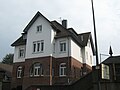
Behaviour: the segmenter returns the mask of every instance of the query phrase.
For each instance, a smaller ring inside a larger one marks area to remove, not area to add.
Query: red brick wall
[[[19,63],[15,63],[13,68],[13,72],[12,87],[16,87],[22,85],[23,89],[24,90],[32,85],[50,85],[52,81],[52,85],[59,84],[59,85],[61,84],[65,85],[70,84],[74,82],[79,79],[80,79],[81,75],[81,67],[86,67],[86,69],[88,72],[91,71],[91,67],[85,64],[83,65],[82,63],[75,59],[71,57],[55,58],[49,56],[47,57],[42,57],[36,58],[26,59],[25,62]],[[33,64],[35,63],[38,62],[42,64],[43,70],[43,76],[34,77],[30,77],[30,69]],[[66,63],[66,67],[67,71],[66,72],[66,76],[62,77],[59,76],[59,65],[62,63]],[[16,78],[16,72],[17,74],[16,70],[19,65],[20,67],[20,65],[24,67],[24,74],[23,78],[19,79]],[[52,72],[51,68],[54,68],[54,75],[53,77],[51,76]],[[53,67],[50,67],[51,66]]]
[[[20,63],[14,63],[13,66],[12,79],[11,88],[16,88],[17,86],[21,86],[23,81],[22,77],[21,79],[19,79],[17,77],[17,68],[20,66],[22,66],[24,71],[24,65],[26,63],[22,62],[18,62]]]
[[[31,85],[50,85],[50,58],[52,57],[42,57],[38,58],[26,59],[25,64],[24,78],[23,81],[23,89],[24,89],[30,86]],[[43,72],[43,76],[34,77],[30,77],[30,69],[33,64],[35,63],[38,62],[42,64]]]

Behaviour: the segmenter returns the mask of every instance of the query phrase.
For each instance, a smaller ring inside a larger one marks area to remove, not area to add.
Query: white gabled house
[[[79,34],[72,28],[67,28],[67,21],[63,19],[62,25],[56,21],[50,21],[39,12],[36,13],[36,14],[23,31],[22,36],[18,39],[11,45],[15,47],[14,56],[13,79],[12,88],[20,88],[23,90],[32,90],[27,88],[30,87],[32,88],[32,85],[67,85],[72,83],[76,81],[82,77],[84,75],[88,73],[92,70],[92,67],[93,55],[95,55],[93,42],[92,37],[90,32],[87,32]]]

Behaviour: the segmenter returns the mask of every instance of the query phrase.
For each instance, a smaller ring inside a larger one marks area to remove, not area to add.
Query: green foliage
[[[10,54],[12,53],[8,54],[3,58],[2,63],[7,64],[13,64],[13,60],[14,54]]]

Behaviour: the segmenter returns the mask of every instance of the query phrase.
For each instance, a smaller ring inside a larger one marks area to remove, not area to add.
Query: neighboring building
[[[110,56],[110,57],[106,59],[106,60],[101,63],[103,63],[109,66],[109,71],[110,69],[109,75],[110,73],[110,79],[111,81],[120,82],[120,56]]]
[[[15,47],[14,54],[14,60],[13,73],[12,84],[12,88],[17,88],[17,90],[27,90],[25,89],[31,90],[28,88],[34,85],[67,85],[71,84],[79,79],[84,75],[85,75],[90,72],[91,72],[92,68],[93,55],[95,55],[93,42],[92,39],[91,33],[89,32],[78,34],[77,34],[73,28],[67,28],[67,21],[65,20],[62,21],[62,25],[60,24],[56,21],[50,21],[39,12],[37,12],[37,13],[25,28],[23,31],[22,36],[18,39],[11,45]]]
[[[12,67],[13,69],[12,65],[4,64],[0,63],[0,90],[10,90],[11,86],[10,88],[11,85],[12,73]]]

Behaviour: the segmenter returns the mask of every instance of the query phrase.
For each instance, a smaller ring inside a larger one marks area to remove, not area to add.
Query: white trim
[[[22,66],[19,66],[17,69],[17,78],[21,78],[22,76]]]
[[[60,53],[66,53],[67,49],[67,45],[66,41],[60,41],[59,43],[59,47]]]
[[[34,41],[33,44],[33,54],[39,53],[43,53],[44,52],[44,48],[45,44],[44,46],[44,40],[39,40],[41,41]]]
[[[18,58],[25,58],[25,48],[21,47],[23,48],[19,48]]]
[[[66,70],[66,63],[61,63],[59,67],[59,76],[62,77],[67,75],[64,73],[66,73],[65,68]],[[62,66],[63,65],[65,66]]]

